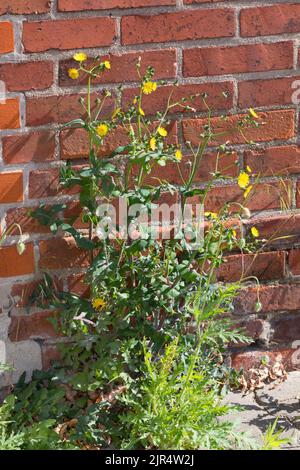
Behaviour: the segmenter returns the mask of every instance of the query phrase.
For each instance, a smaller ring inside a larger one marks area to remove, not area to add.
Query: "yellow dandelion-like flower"
[[[97,126],[96,131],[97,135],[103,138],[104,137],[106,136],[109,130],[108,126],[105,124],[101,124]]]
[[[92,303],[93,308],[97,310],[102,310],[106,305],[106,303],[104,299],[102,298],[97,298],[93,300]]]
[[[143,93],[147,95],[151,94],[152,92],[156,91],[157,87],[157,83],[155,82],[147,81],[149,82],[145,82],[142,88]]]
[[[74,54],[73,59],[78,62],[83,62],[87,60],[87,55],[84,53],[81,52]]]
[[[232,230],[232,235],[236,238],[237,237],[237,233],[236,230]]]
[[[259,118],[259,117],[253,108],[250,108],[249,110],[249,114],[253,117],[257,119]]]
[[[154,151],[156,150],[156,140],[153,136],[150,140],[149,145],[151,150]]]
[[[204,216],[205,214],[205,218],[206,217],[214,219],[217,219],[218,214],[214,212],[206,211],[208,212],[205,212]]]
[[[249,185],[250,180],[249,175],[245,172],[241,172],[239,175],[238,180],[238,184],[241,189],[246,189]]]
[[[141,116],[145,116],[145,113],[141,107],[139,107],[139,113]]]
[[[249,185],[245,191],[244,194],[244,198],[246,199],[251,191],[252,191],[253,187],[253,185]]]
[[[74,80],[78,79],[79,75],[79,71],[77,69],[73,68],[72,68],[68,70],[68,74],[70,78]]]
[[[168,134],[167,130],[164,128],[160,127],[157,129],[157,133],[162,137],[166,137]]]
[[[111,64],[110,61],[106,60],[105,62],[104,60],[104,67],[108,70],[112,69],[111,68]]]
[[[251,229],[251,233],[254,238],[260,237],[259,236],[259,231],[256,227],[252,227]]]
[[[175,159],[179,162],[181,161],[183,156],[181,151],[179,148],[175,153]]]

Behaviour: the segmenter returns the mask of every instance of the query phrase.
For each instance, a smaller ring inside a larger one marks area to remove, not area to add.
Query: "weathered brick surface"
[[[118,8],[123,9],[143,7],[174,5],[175,5],[177,0],[58,0],[58,11],[73,11],[96,10],[105,10]]]
[[[3,54],[9,53],[14,51],[14,31],[13,24],[9,22],[1,22],[0,25],[0,55]]]
[[[295,174],[299,173],[300,163],[300,149],[298,145],[288,145],[290,146],[272,147],[261,150],[251,151],[246,151],[244,155],[246,165],[249,165],[255,175],[265,176],[284,175]]]
[[[67,269],[73,267],[88,266],[88,257],[87,253],[77,247],[73,239],[55,239],[57,240],[43,241],[40,242],[40,256],[39,265],[40,269]]]
[[[11,129],[15,129],[20,127],[20,119],[19,100],[15,98],[10,98],[12,99],[7,99],[5,103],[1,104],[0,111],[0,130]]]
[[[110,18],[87,18],[66,20],[31,22],[24,23],[23,38],[23,44],[26,52],[40,52],[54,49],[61,50],[92,47],[107,46],[111,45],[116,34],[115,21]]]
[[[32,161],[39,162],[54,160],[55,148],[55,136],[54,132],[48,131],[38,131],[40,132],[25,133],[21,135],[4,137],[3,140],[3,159],[6,164],[15,164],[28,163]]]
[[[112,67],[94,82],[92,105],[104,86],[113,94],[106,102],[100,118],[107,118],[116,107],[115,97],[126,108],[136,94],[139,80],[136,64],[141,57],[141,75],[151,64],[155,69],[155,80],[167,80],[153,94],[143,97],[143,109],[155,121],[157,112],[166,106],[173,82],[178,81],[171,100],[175,101],[189,94],[206,93],[206,102],[213,108],[212,125],[214,132],[221,133],[212,146],[230,141],[232,153],[219,158],[219,168],[223,176],[208,192],[204,210],[218,211],[227,201],[231,203],[232,218],[238,207],[236,203],[245,204],[243,192],[234,181],[227,181],[226,177],[236,177],[241,170],[250,166],[253,180],[259,180],[246,202],[253,216],[239,225],[238,236],[251,237],[251,227],[257,227],[260,238],[268,241],[259,255],[232,253],[218,272],[219,280],[238,280],[243,274],[258,276],[262,310],[258,315],[255,311],[257,289],[251,280],[236,302],[235,320],[246,329],[256,342],[251,351],[234,354],[234,366],[258,364],[269,346],[271,361],[280,353],[288,366],[292,364],[292,342],[299,337],[300,218],[300,183],[299,122],[296,104],[300,97],[299,1],[254,2],[249,0],[71,0],[0,0],[0,83],[6,90],[6,101],[0,104],[0,230],[16,221],[29,237],[25,253],[20,258],[15,247],[5,246],[0,250],[0,275],[17,304],[14,308],[11,340],[37,339],[41,347],[44,368],[59,357],[56,347],[47,341],[53,333],[45,315],[35,310],[25,317],[29,296],[44,270],[57,271],[67,287],[80,295],[88,295],[88,286],[83,285],[81,270],[72,270],[88,263],[86,255],[68,239],[52,239],[49,230],[30,218],[29,211],[41,202],[50,205],[62,201],[70,201],[64,217],[78,216],[78,187],[64,191],[59,184],[59,168],[62,161],[73,160],[80,166],[88,156],[87,134],[84,130],[61,128],[64,123],[79,116],[81,109],[77,94],[86,95],[86,80],[82,75],[77,81],[69,78],[68,69],[75,66],[73,52],[84,50],[91,60],[97,56],[110,61]],[[193,107],[184,113],[180,107],[173,107],[167,142],[180,146],[184,156],[179,166],[182,176],[187,178],[192,158],[188,142],[197,147],[206,122],[203,98],[185,103]],[[145,181],[154,185],[165,179],[176,185],[182,184],[177,163],[152,169]],[[203,185],[216,169],[217,151],[212,147],[204,155],[195,178],[195,185]],[[117,127],[105,139],[98,157],[107,156],[117,146],[127,144],[127,132]],[[243,129],[243,134],[234,130],[247,115],[249,108],[258,108],[259,126]],[[176,190],[173,198],[161,195],[161,201],[171,203],[179,198]],[[75,225],[82,230],[88,228],[78,217]],[[248,140],[256,141],[259,146],[249,149]],[[199,196],[190,200],[199,203]],[[221,115],[230,115],[226,121]]]
[[[41,61],[39,62],[11,63],[0,64],[0,79],[5,83],[7,91],[24,91],[45,89],[51,87],[54,79],[53,64],[54,63]]]
[[[228,9],[217,9],[213,10],[202,10],[189,12],[189,11],[164,14],[153,16],[130,16],[122,18],[122,26],[121,37],[123,45],[134,44],[155,43],[162,42],[191,40],[200,39],[230,37],[234,36],[235,32],[235,23],[233,10]]]
[[[238,123],[246,116],[240,115],[229,116],[226,121],[217,117],[211,119],[211,125],[214,132],[217,136],[214,143],[222,143],[228,141],[235,144],[241,144],[245,143],[245,137],[249,141],[262,142],[266,141],[287,140],[295,136],[295,115],[293,110],[280,110],[261,113],[258,114],[261,121],[259,128],[249,126],[244,128],[242,134],[238,130]],[[183,121],[183,129],[184,139],[195,145],[199,145],[199,136],[203,133],[204,127],[207,123],[207,118],[202,119],[191,119]]]
[[[50,11],[50,4],[49,0],[1,0],[0,10],[0,14],[39,14],[46,13]]]
[[[0,248],[0,255],[1,259],[0,268],[0,278],[5,278],[15,276],[20,276],[28,274],[34,273],[34,259],[33,244],[27,244],[24,253],[20,256],[15,246],[4,247]]]
[[[292,5],[282,4],[270,6],[245,9],[241,13],[241,32],[242,36],[261,36],[274,35],[288,33],[300,33],[300,5],[295,2]]]
[[[10,173],[6,172],[4,173],[0,173],[0,204],[18,202],[23,201],[23,176],[22,172],[16,172]]]
[[[176,74],[177,59],[176,50],[174,49],[164,49],[166,50],[154,51],[131,52],[115,54],[110,54],[103,57],[111,62],[111,69],[103,74],[99,78],[95,79],[94,83],[120,83],[138,81],[138,73],[136,69],[136,64],[140,56],[141,58],[141,73],[144,74],[150,63],[155,69],[155,75],[156,79],[160,79],[175,78]],[[78,81],[74,82],[68,75],[68,69],[74,66],[74,59],[69,59],[71,60],[62,61],[60,65],[60,84],[63,86],[72,86],[79,83],[82,84],[86,83],[86,77],[82,76]]]
[[[199,76],[233,74],[249,72],[260,72],[262,71],[291,69],[293,66],[293,43],[289,41],[272,44],[253,44],[228,47],[215,47],[187,49],[184,51],[183,70],[185,77],[195,77]]]

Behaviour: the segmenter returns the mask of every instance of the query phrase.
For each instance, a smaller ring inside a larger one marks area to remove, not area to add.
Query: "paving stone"
[[[231,392],[226,396],[225,403],[242,406],[243,410],[226,416],[225,419],[236,422],[239,430],[245,432],[254,437],[260,446],[262,442],[262,437],[266,432],[268,427],[274,423],[277,416],[278,420],[277,428],[283,428],[284,430],[282,437],[290,438],[291,442],[283,447],[286,449],[300,450],[300,420],[298,425],[296,417],[298,412],[300,416],[299,404],[300,386],[300,372],[290,373],[287,381],[274,387],[274,383],[246,395],[239,393]]]
[[[262,389],[256,391],[257,402],[275,416],[282,416],[287,417],[288,420],[297,421],[298,417],[299,425],[300,430],[300,371],[290,372],[287,380],[279,385],[269,384]]]
[[[40,345],[34,341],[22,341],[14,343],[9,341],[5,342],[0,340],[0,363],[4,363],[12,366],[13,370],[9,372],[0,373],[0,388],[8,386],[17,382],[22,373],[26,370],[26,381],[29,382],[33,371],[37,369],[42,370],[42,361]]]

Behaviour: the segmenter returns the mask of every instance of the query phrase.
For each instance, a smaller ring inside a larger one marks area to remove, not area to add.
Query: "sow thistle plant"
[[[200,188],[194,185],[195,178],[209,145],[219,136],[211,126],[212,112],[205,94],[173,100],[177,85],[168,98],[166,108],[149,119],[144,110],[144,98],[156,92],[165,82],[155,80],[152,66],[142,73],[142,63],[138,61],[136,69],[140,82],[139,90],[131,102],[123,108],[117,98],[111,118],[103,115],[104,103],[111,95],[107,90],[99,100],[92,104],[92,82],[112,67],[109,61],[89,60],[83,52],[74,56],[74,67],[67,72],[72,80],[85,78],[87,82],[87,99],[80,98],[84,114],[67,126],[85,130],[89,149],[87,163],[79,167],[68,162],[61,168],[60,181],[63,188],[79,188],[80,213],[73,217],[64,216],[66,205],[42,206],[31,214],[43,225],[48,225],[53,233],[64,233],[89,255],[89,266],[83,280],[89,288],[88,296],[59,291],[48,273],[33,300],[45,308],[59,311],[57,327],[68,339],[61,348],[61,362],[50,371],[34,373],[32,385],[27,386],[21,381],[15,390],[17,412],[12,418],[19,430],[39,420],[55,419],[55,429],[63,444],[81,448],[180,449],[210,448],[215,449],[247,447],[254,445],[236,430],[231,423],[218,420],[231,409],[222,404],[222,392],[235,375],[224,365],[223,356],[228,344],[249,341],[242,332],[233,328],[228,316],[241,283],[224,284],[218,281],[218,271],[229,251],[257,249],[258,230],[253,226],[249,244],[239,232],[239,221],[250,214],[246,206],[255,189],[250,167],[241,171],[238,177],[243,203],[228,203],[218,212],[205,211],[205,220],[195,220],[190,224],[191,238],[180,234],[165,240],[151,236],[152,226],[138,224],[137,215],[128,216],[127,225],[136,224],[138,237],[122,236],[122,224],[116,225],[114,232],[109,231],[109,214],[99,215],[99,204],[116,205],[122,198],[129,206],[140,204],[147,216],[158,205],[162,196],[179,194],[180,205],[178,225],[191,198],[195,198],[205,207],[207,196],[217,180],[225,178],[220,170],[220,161],[229,154],[228,143],[218,146],[215,167],[209,181]],[[199,145],[195,148],[189,141],[182,147],[171,141],[170,130],[172,111],[180,109],[192,114],[195,110],[192,104],[200,98],[207,112],[207,123],[199,136]],[[176,167],[182,184],[172,185],[167,178],[150,178],[154,170],[165,167],[165,175],[170,165]],[[115,131],[127,134],[127,141],[103,157],[103,146],[112,141]],[[248,126],[258,126],[258,117],[253,109],[247,117],[239,122],[236,131],[244,135]],[[203,242],[195,249],[192,240],[201,223],[204,233]],[[77,229],[78,216],[88,229]],[[107,235],[100,236],[99,223]]]

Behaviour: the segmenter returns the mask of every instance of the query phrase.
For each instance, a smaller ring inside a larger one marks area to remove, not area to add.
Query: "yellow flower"
[[[153,151],[157,150],[156,149],[156,140],[153,136],[150,140],[149,145],[150,145],[150,149]]]
[[[78,62],[83,62],[87,60],[87,55],[84,53],[79,53],[81,52],[74,54],[73,59]]]
[[[178,149],[175,153],[175,158],[179,163],[182,159],[182,153],[180,149]]]
[[[213,219],[217,219],[218,214],[217,213],[208,211],[209,212],[205,212],[205,217],[209,217]]]
[[[249,110],[249,114],[253,117],[257,119],[259,118],[259,117],[256,112],[255,112],[253,108],[250,108]]]
[[[159,127],[157,130],[158,134],[163,137],[166,137],[168,134],[167,130],[165,128]]]
[[[232,235],[236,238],[237,237],[237,233],[236,230],[232,230]]]
[[[249,184],[250,180],[249,175],[247,173],[243,172],[239,174],[238,180],[238,184],[241,189],[246,189]]]
[[[139,113],[141,116],[145,116],[145,113],[141,107],[139,107]]]
[[[252,173],[252,170],[250,166],[248,165],[247,164],[246,169],[248,173]]]
[[[93,300],[92,303],[93,308],[97,310],[101,310],[105,307],[106,303],[104,299],[102,298],[97,298]]]
[[[244,198],[246,199],[251,191],[252,191],[253,187],[253,185],[249,185],[245,191],[244,194]]]
[[[260,237],[259,236],[259,231],[256,227],[252,227],[251,229],[251,233],[254,238]]]
[[[68,70],[68,74],[71,79],[76,80],[79,76],[79,71],[77,69],[73,68],[72,68]]]
[[[96,129],[96,133],[101,137],[105,137],[107,134],[109,130],[108,126],[105,124],[102,124],[98,125]]]
[[[145,82],[142,88],[143,93],[147,95],[151,94],[152,92],[156,91],[157,87],[157,83],[155,82],[147,81],[149,82]]]
[[[112,69],[111,68],[111,64],[110,61],[106,60],[105,62],[104,60],[104,67],[108,70]]]

